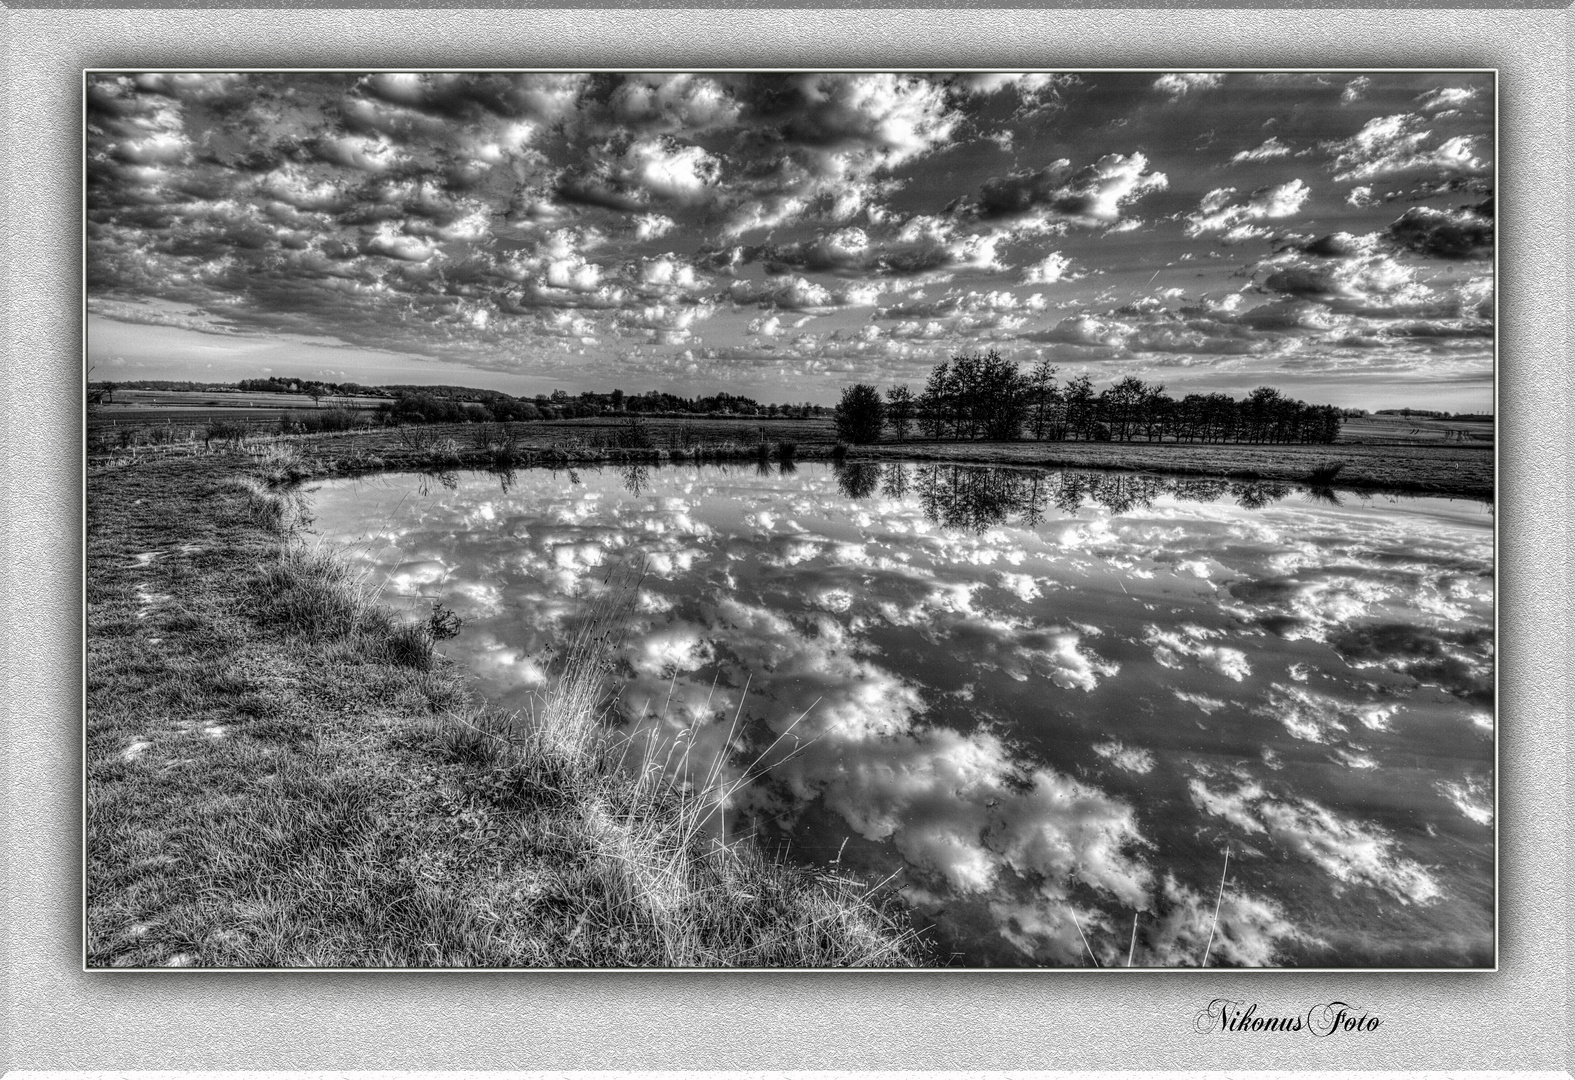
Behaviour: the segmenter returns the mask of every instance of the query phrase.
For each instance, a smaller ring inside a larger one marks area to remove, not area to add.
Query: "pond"
[[[669,761],[680,744],[693,771],[720,757],[735,772],[775,740],[769,771],[731,797],[725,827],[793,860],[893,883],[949,962],[967,966],[1062,965],[1369,967],[1490,966],[1494,963],[1494,534],[1491,507],[1478,502],[1355,495],[1261,483],[942,465],[800,464],[380,476],[317,487],[314,530],[369,565],[387,603],[423,616],[437,600],[464,618],[461,635],[442,646],[493,705],[527,709],[551,676],[553,658],[620,564],[645,567],[619,652],[615,719]]]

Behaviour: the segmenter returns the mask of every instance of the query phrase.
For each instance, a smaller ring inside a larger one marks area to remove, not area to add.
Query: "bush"
[[[1330,485],[1344,467],[1345,462],[1335,461],[1321,463],[1310,471],[1308,475],[1308,481],[1315,486],[1326,487]]]
[[[280,434],[318,433],[353,430],[364,425],[363,417],[355,410],[337,407],[327,409],[304,411],[292,411],[282,414],[279,421]]]
[[[867,384],[857,384],[845,390],[834,414],[836,428],[839,439],[858,445],[872,444],[879,441],[885,418],[885,409],[881,396],[875,387]]]

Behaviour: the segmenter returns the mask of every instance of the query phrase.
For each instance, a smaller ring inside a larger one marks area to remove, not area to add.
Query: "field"
[[[104,411],[188,408],[233,408],[287,410],[318,407],[308,395],[230,390],[212,392],[120,389],[113,393],[112,400],[99,405]],[[321,407],[372,408],[392,399],[367,396],[330,396],[321,399]]]
[[[1339,443],[1373,444],[1466,445],[1491,446],[1495,438],[1494,422],[1482,420],[1448,420],[1425,418],[1406,418],[1394,416],[1369,416],[1346,419],[1340,434]]]

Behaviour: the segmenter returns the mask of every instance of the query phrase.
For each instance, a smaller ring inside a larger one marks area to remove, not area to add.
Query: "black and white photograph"
[[[1499,964],[1496,494],[1498,89],[1493,69],[693,70],[237,70],[86,70],[82,83],[83,532],[82,963],[88,969],[1085,969],[1496,970]]]

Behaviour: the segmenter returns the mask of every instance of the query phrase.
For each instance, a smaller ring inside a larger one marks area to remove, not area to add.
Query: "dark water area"
[[[400,474],[322,484],[315,492],[316,532],[367,565],[386,602],[422,618],[437,600],[465,619],[460,636],[444,646],[493,705],[527,709],[550,680],[555,653],[600,594],[614,565],[646,567],[618,658],[614,719],[674,769],[699,777],[719,757],[734,776],[775,740],[767,772],[730,798],[726,826],[798,861],[893,881],[949,962],[973,966],[1100,965],[1335,967],[1492,966],[1494,903],[1493,519],[1485,503],[1426,498],[1371,498],[1283,485],[1091,472],[862,463],[849,465],[642,467],[571,472]]]

